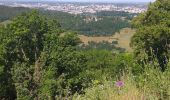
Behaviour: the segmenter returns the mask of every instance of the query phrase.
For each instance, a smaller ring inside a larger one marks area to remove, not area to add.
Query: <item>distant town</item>
[[[65,12],[72,14],[77,14],[90,13],[94,13],[104,11],[122,11],[132,13],[141,13],[146,11],[147,9],[147,7],[141,4],[127,5],[117,4],[107,3],[109,4],[99,3],[101,4],[95,3],[90,3],[86,4],[80,3],[62,3],[54,2],[56,3],[42,2],[11,2],[13,3],[9,2],[1,2],[0,5],[4,5],[14,7],[21,7],[34,8],[38,9],[51,10]]]

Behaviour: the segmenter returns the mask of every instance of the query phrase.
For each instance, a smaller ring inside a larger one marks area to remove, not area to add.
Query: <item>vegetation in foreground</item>
[[[95,99],[102,100],[169,100],[170,98],[170,92],[169,94],[170,89],[169,86],[170,82],[168,81],[169,79],[169,70],[166,70],[166,71],[162,73],[160,70],[153,68],[153,66],[145,66],[151,68],[147,68],[144,70],[145,72],[141,74],[136,76],[132,75],[132,72],[125,73],[120,77],[116,79],[109,79],[109,80],[104,78],[102,82],[97,81],[93,83],[93,86],[86,89],[85,90],[85,95],[81,95],[75,94],[73,97],[74,100],[97,100]],[[120,80],[124,83],[123,84],[122,86],[117,86],[117,82],[121,81]]]
[[[170,0],[157,0],[156,2],[150,5],[147,12],[142,14],[134,19],[133,23],[137,31],[132,38],[131,46],[133,47],[135,53],[114,53],[114,50],[104,50],[90,49],[85,51],[77,50],[77,46],[80,42],[80,40],[75,32],[70,32],[61,28],[59,23],[55,20],[48,19],[44,17],[37,11],[33,11],[29,13],[25,13],[13,19],[12,22],[7,25],[0,27],[0,50],[0,99],[5,100],[12,100],[16,99],[21,100],[58,100],[62,99],[85,100],[120,100],[124,99],[133,100],[170,100],[170,81],[169,77],[170,73],[169,55],[170,19]]]

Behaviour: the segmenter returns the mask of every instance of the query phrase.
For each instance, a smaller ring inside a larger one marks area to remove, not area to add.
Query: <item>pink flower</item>
[[[115,87],[123,87],[124,86],[124,82],[122,81],[117,81],[115,85],[117,86]]]

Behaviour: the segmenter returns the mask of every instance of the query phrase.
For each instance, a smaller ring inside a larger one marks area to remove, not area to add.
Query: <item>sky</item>
[[[123,2],[121,3],[126,2],[152,2],[156,0],[0,0],[1,1],[54,1],[67,2]]]
[[[85,2],[151,2],[155,0],[52,0],[55,1],[72,1]]]

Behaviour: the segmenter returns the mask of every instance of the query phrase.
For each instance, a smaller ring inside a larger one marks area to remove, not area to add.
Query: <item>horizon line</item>
[[[57,2],[70,3],[152,3],[152,1],[147,1],[149,2],[145,1],[136,1],[132,2],[128,1],[122,2],[124,1],[50,1],[52,0],[48,1],[44,1],[40,0],[35,1],[31,0],[23,1],[25,0],[7,0],[3,1],[5,0],[0,0],[0,2]]]

